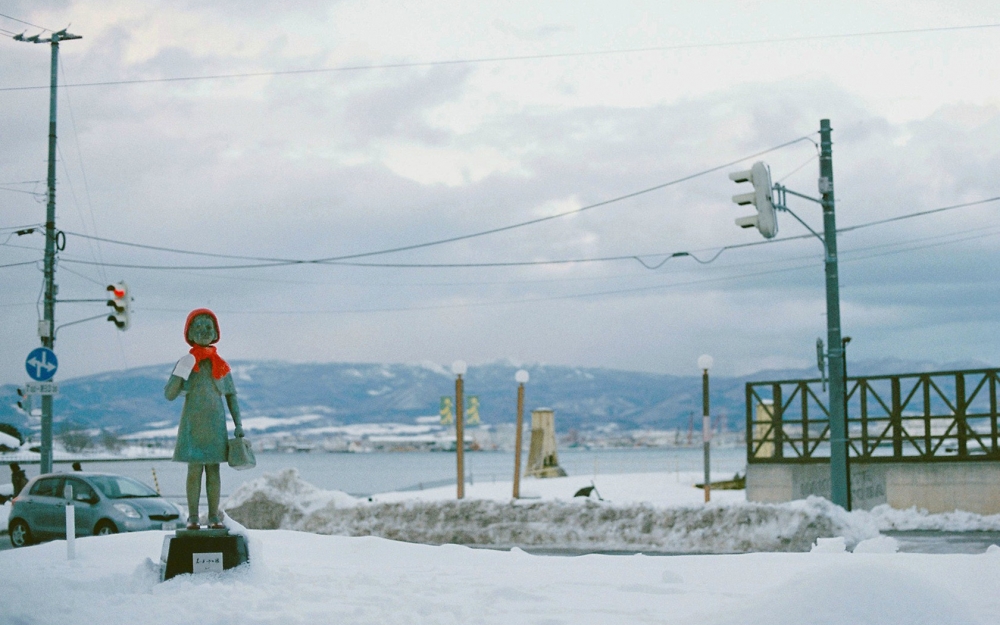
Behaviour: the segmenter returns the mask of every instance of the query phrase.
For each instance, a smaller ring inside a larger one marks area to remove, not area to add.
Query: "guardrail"
[[[848,452],[850,457],[868,462],[905,462],[999,460],[997,390],[1000,379],[1000,368],[854,377],[847,378]],[[746,384],[747,459],[749,463],[816,463],[829,461],[829,417],[820,379],[750,382]]]

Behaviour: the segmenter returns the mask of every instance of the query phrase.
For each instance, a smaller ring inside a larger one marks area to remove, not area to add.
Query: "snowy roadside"
[[[454,500],[454,487],[402,493],[389,493],[360,500],[340,492],[320,490],[302,480],[293,468],[248,482],[235,491],[225,505],[228,514],[247,527],[257,529],[285,529],[346,536],[376,536],[417,543],[475,545],[497,547],[553,547],[588,550],[629,550],[682,553],[723,553],[761,551],[807,551],[818,537],[843,536],[850,547],[879,533],[872,520],[850,514],[820,498],[775,505],[745,502],[742,491],[719,491],[716,495],[721,501],[704,506],[702,491],[691,487],[695,477],[656,473],[602,476],[592,481],[603,498],[571,496],[581,485],[590,485],[590,478],[562,478],[526,481],[521,492],[534,492],[534,499],[510,500],[510,483],[482,484],[469,487],[465,501]]]
[[[984,516],[960,511],[934,515],[914,509],[897,511],[887,506],[849,513],[819,497],[777,505],[747,502],[743,491],[715,491],[712,504],[704,505],[702,491],[692,486],[699,476],[693,473],[642,473],[523,481],[521,500],[510,499],[511,482],[468,484],[464,501],[455,501],[454,486],[417,491],[386,493],[360,500],[338,491],[325,491],[303,481],[295,469],[288,469],[249,481],[234,492],[224,507],[234,519],[253,529],[285,529],[344,536],[374,536],[428,544],[459,544],[498,547],[547,547],[599,551],[620,550],[683,553],[724,553],[766,551],[807,551],[817,538],[843,536],[849,548],[884,531],[1000,531],[1000,515]],[[572,497],[580,487],[597,486],[591,497]]]
[[[0,553],[0,623],[31,625],[94,622],[111,625],[141,622],[150,625],[186,622],[288,624],[325,622],[366,624],[457,623],[704,623],[708,625],[800,625],[898,625],[931,624],[968,625],[1000,622],[1000,547],[977,555],[896,554],[896,540],[880,536],[859,541],[852,553],[844,548],[859,540],[840,530],[876,532],[875,519],[888,522],[892,514],[847,513],[818,498],[773,507],[747,503],[735,492],[725,501],[708,505],[690,502],[679,476],[656,474],[624,479],[620,488],[602,477],[594,481],[607,501],[568,497],[557,483],[532,484],[540,498],[517,503],[483,496],[456,503],[453,489],[388,494],[360,500],[338,492],[318,489],[301,480],[294,469],[259,477],[229,498],[230,513],[257,511],[266,522],[299,526],[318,524],[312,531],[392,529],[402,531],[411,525],[425,535],[455,526],[488,532],[493,514],[537,515],[535,522],[517,517],[516,523],[546,539],[564,540],[570,530],[595,540],[679,540],[684,546],[722,544],[724,532],[759,541],[814,532],[819,538],[808,553],[761,553],[664,557],[592,555],[573,557],[533,556],[516,547],[506,551],[401,542],[374,537],[333,536],[285,529],[250,530],[250,564],[230,571],[179,576],[161,584],[159,559],[165,532],[153,531],[76,539],[76,559],[67,560],[65,540]],[[642,479],[663,487],[654,503],[628,499],[624,484],[637,488]],[[927,524],[936,516],[903,513],[891,521],[899,526],[907,517]],[[971,517],[959,515],[937,521],[970,524]],[[684,501],[670,504],[671,491]],[[762,528],[757,534],[746,533],[752,525]]]

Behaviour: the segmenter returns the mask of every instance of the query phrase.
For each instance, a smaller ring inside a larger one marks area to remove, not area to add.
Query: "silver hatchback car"
[[[174,529],[181,512],[179,507],[164,499],[152,488],[134,479],[119,475],[84,472],[42,474],[31,480],[13,501],[8,524],[10,540],[14,547],[22,547],[38,541],[66,537],[66,505],[74,505],[75,531],[77,536],[111,534],[115,533],[156,529]]]

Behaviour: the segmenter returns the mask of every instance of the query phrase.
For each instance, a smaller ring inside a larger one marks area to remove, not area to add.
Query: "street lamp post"
[[[529,373],[524,369],[516,371],[515,380],[518,384],[517,399],[514,471],[513,492],[512,494],[514,499],[519,499],[519,494],[521,463],[522,441],[524,402],[524,386],[529,380]]]
[[[456,360],[452,366],[452,370],[456,377],[456,449],[457,471],[457,499],[464,499],[464,437],[463,376],[466,372],[467,366],[465,362],[461,360]]]
[[[704,474],[704,500],[706,503],[710,501],[710,451],[711,429],[709,395],[709,370],[712,366],[714,361],[711,356],[706,354],[699,357],[697,362],[698,366],[702,371],[702,388],[703,422],[702,426],[703,442]]]

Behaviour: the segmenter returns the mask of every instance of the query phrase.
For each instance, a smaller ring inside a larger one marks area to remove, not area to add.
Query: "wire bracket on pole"
[[[106,314],[103,313],[98,315],[62,324],[56,327],[53,334],[57,335],[58,331],[62,328],[82,323],[93,320],[105,318]]]
[[[774,196],[774,200],[773,204],[776,209],[790,214],[823,244],[826,257],[828,261],[831,259],[825,238],[812,228],[793,211],[787,205],[786,193],[788,194],[818,203],[822,205],[824,201],[804,194],[789,190],[785,186],[778,184],[773,185]]]

